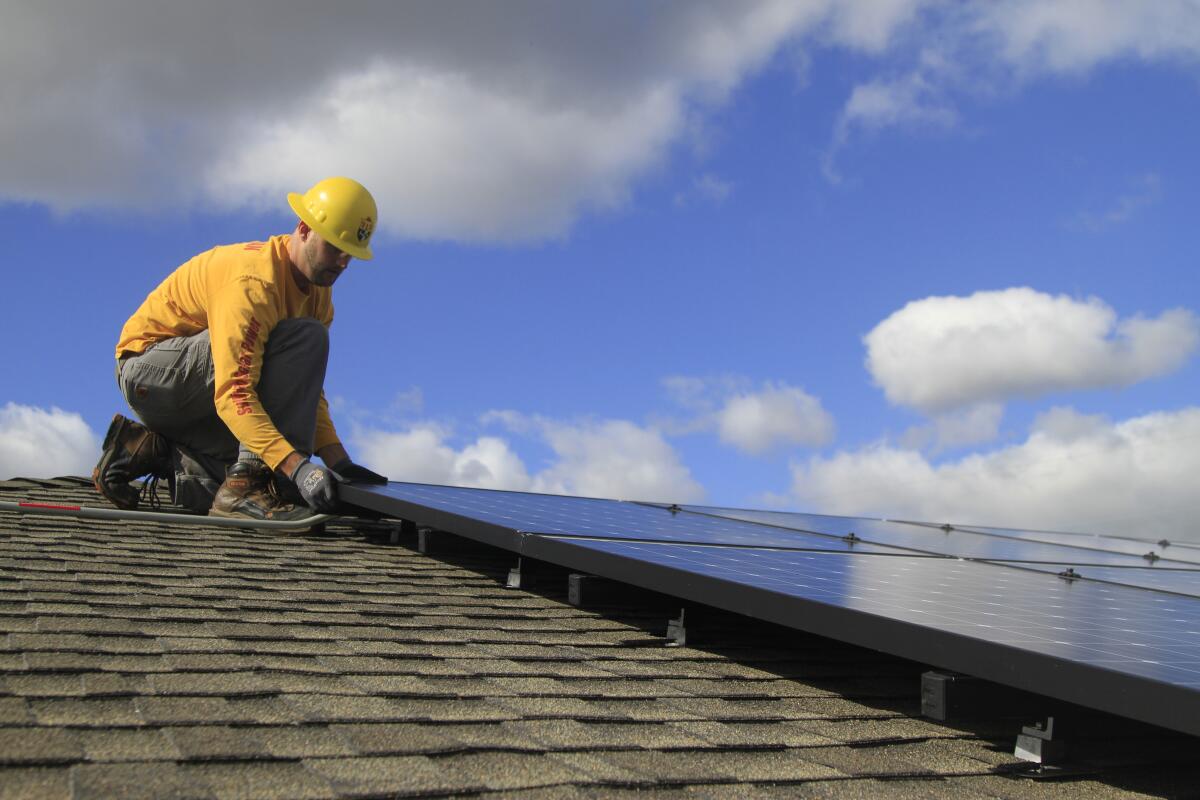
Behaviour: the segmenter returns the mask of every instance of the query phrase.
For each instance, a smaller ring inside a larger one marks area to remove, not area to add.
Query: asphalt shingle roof
[[[1197,740],[1101,716],[1075,739],[1081,773],[1058,782],[1019,777],[1011,750],[1019,725],[1010,719],[947,727],[919,717],[919,665],[800,633],[714,613],[700,616],[692,647],[667,647],[662,636],[669,609],[626,607],[577,608],[566,603],[566,574],[544,567],[533,590],[508,590],[502,583],[513,557],[484,548],[434,558],[338,523],[322,537],[0,514],[0,799],[116,797],[307,798],[469,795],[571,798],[651,794],[656,797],[901,797],[1010,798],[1193,796],[1200,790],[1200,767],[1190,765]],[[86,480],[0,482],[0,498],[102,504]]]

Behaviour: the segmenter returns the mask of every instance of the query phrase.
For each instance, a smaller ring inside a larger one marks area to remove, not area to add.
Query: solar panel
[[[866,542],[964,558],[988,560],[1042,562],[1066,566],[1086,564],[1126,566],[1200,567],[1200,560],[1190,561],[1155,555],[1148,561],[1146,548],[1126,543],[1119,549],[1104,549],[1093,545],[1094,537],[1083,538],[1065,535],[1063,542],[1046,541],[1032,535],[1002,535],[955,527],[948,530],[938,527],[871,519],[782,512],[685,505],[681,509],[702,514],[799,530],[845,536],[851,533]]]
[[[955,530],[993,536],[1023,540],[1058,544],[1130,554],[1145,558],[1160,558],[1200,565],[1200,548],[1188,543],[1091,534],[1011,529],[969,525],[954,525]],[[942,528],[926,523],[905,521],[904,524]]]
[[[491,530],[486,537],[491,543],[509,547],[520,534],[533,533],[675,542],[689,542],[731,546],[749,546],[844,551],[903,552],[892,548],[845,540],[842,536],[780,529],[734,520],[673,512],[662,506],[598,499],[493,490],[481,490],[435,485],[391,482],[388,486],[374,487],[365,498],[356,496],[355,502],[370,507],[371,498],[383,496],[407,505],[413,513],[435,511],[457,517],[459,523],[484,523],[500,530]],[[351,491],[362,487],[344,487]]]
[[[1200,598],[1200,570],[1188,569],[1141,567],[1111,567],[1091,565],[1064,565],[1030,564],[1018,562],[987,562],[1051,573],[1066,577],[1071,580],[1098,581],[1122,586],[1168,592]]]
[[[880,520],[812,521],[824,534],[652,504],[411,484],[393,483],[385,487],[343,486],[343,499],[355,505],[502,546],[520,554],[1052,696],[1194,734],[1200,734],[1200,598],[1194,596],[1197,571],[1151,567],[1090,566],[1079,570],[1090,581],[1057,577],[1047,565],[976,561],[905,551],[901,547],[844,540],[844,528],[894,532],[891,527],[872,528]],[[1115,585],[1101,581],[1132,576],[1179,583],[1173,588]],[[1013,541],[1003,543],[1040,552],[1051,543]],[[1111,553],[1110,557],[1136,561],[1129,554]]]

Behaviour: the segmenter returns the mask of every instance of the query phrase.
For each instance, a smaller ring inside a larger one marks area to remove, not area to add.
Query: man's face
[[[314,284],[320,286],[332,286],[339,276],[347,267],[352,257],[324,240],[317,232],[310,229],[303,250],[306,262],[304,272],[307,278]]]

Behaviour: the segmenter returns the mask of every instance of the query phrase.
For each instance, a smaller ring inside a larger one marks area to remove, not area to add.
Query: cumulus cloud
[[[398,432],[361,427],[350,437],[358,459],[396,480],[488,488],[603,497],[632,500],[664,500],[687,502],[703,499],[704,491],[659,431],[623,420],[590,421],[570,423],[505,410],[484,414],[485,423],[500,424],[517,433],[536,435],[554,454],[553,462],[533,475],[508,440],[495,436],[482,436],[458,449],[453,444],[453,431],[430,423],[418,423]]]
[[[746,453],[757,455],[790,446],[821,447],[832,441],[837,426],[818,398],[797,387],[781,382],[767,381],[757,386],[748,377],[730,374],[703,378],[692,376],[674,375],[663,378],[662,386],[675,403],[689,413],[685,419],[670,418],[658,421],[661,427],[675,436],[715,431],[721,441]]]
[[[837,119],[830,145],[822,158],[822,172],[835,185],[843,180],[835,161],[849,143],[856,132],[868,133],[891,127],[920,128],[950,128],[957,122],[957,114],[946,97],[943,76],[950,68],[949,63],[934,51],[925,51],[920,66],[899,77],[873,79],[854,88]]]
[[[0,197],[44,203],[61,210],[100,206],[282,209],[281,194],[329,174],[353,174],[367,180],[380,201],[383,227],[409,236],[494,240],[534,239],[561,234],[583,210],[622,203],[634,179],[662,157],[664,148],[687,130],[690,116],[703,114],[796,35],[837,15],[830,0],[644,4],[630,0],[585,4],[516,0],[502,4],[454,2],[366,3],[347,8],[304,2],[165,4],[128,0],[106,5],[68,0],[52,7],[26,3],[8,11],[0,35],[0,95],[15,112],[0,120],[0,148],[21,155],[0,165]]]
[[[980,403],[975,405],[936,414],[928,424],[913,427],[906,432],[901,441],[904,446],[921,449],[930,448],[935,453],[948,449],[990,442],[998,436],[1005,408],[999,403]]]
[[[1151,3],[1131,3],[1124,0],[1003,0],[976,4],[968,26],[993,42],[1001,59],[1023,72],[1080,72],[1108,60],[1133,57],[1145,60],[1179,59],[1193,62],[1200,57],[1200,6],[1190,0],[1161,0]]]
[[[1103,417],[1082,415],[1072,409],[1056,408],[1037,419],[1024,443],[936,465],[917,451],[879,445],[793,465],[793,501],[809,509],[830,513],[879,516],[941,522],[1067,530],[1200,541],[1200,523],[1196,522],[1195,476],[1200,469],[1200,408],[1191,407],[1179,411],[1156,413],[1115,423]]]
[[[485,488],[523,490],[529,487],[530,479],[523,463],[503,439],[484,436],[457,450],[447,443],[448,431],[434,424],[419,424],[402,431],[367,429],[357,431],[352,438],[359,459],[394,480]]]
[[[1016,396],[1036,396],[1055,391],[1124,386],[1178,369],[1193,353],[1200,342],[1200,318],[1186,309],[1169,310],[1154,318],[1132,317],[1118,320],[1116,312],[1099,299],[1077,300],[1063,295],[1053,296],[1024,287],[997,291],[981,291],[967,297],[931,297],[909,303],[883,321],[864,337],[867,369],[891,402],[934,414],[983,402],[995,402]]]
[[[704,491],[660,432],[621,419],[575,425],[551,423],[544,426],[545,439],[558,456],[558,462],[536,476],[532,484],[534,491],[637,500],[692,502],[703,499]]]
[[[842,179],[835,162],[857,131],[875,131],[892,126],[913,129],[945,128],[956,124],[955,98],[1007,91],[1045,75],[1079,75],[1103,63],[1120,60],[1192,64],[1200,60],[1200,6],[1191,0],[1165,0],[1148,4],[1120,0],[975,0],[963,3],[897,3],[899,17],[880,16],[875,50],[892,56],[887,74],[870,77],[852,90],[837,120],[821,167],[834,184]],[[862,49],[870,51],[870,36],[857,42]]]
[[[43,478],[71,475],[89,475],[99,455],[100,446],[97,438],[79,414],[53,407],[49,410],[9,402],[0,409],[0,476]]]
[[[153,3],[148,0],[65,0],[51,4],[23,3],[7,10],[0,34],[0,95],[15,112],[0,119],[0,149],[22,155],[0,163],[0,198],[44,203],[58,210],[99,207],[269,208],[283,211],[280,195],[331,173],[366,177],[382,203],[381,227],[409,236],[485,240],[537,239],[562,234],[582,212],[623,204],[634,183],[748,76],[787,46],[802,65],[818,47],[840,47],[878,59],[883,68],[852,90],[837,124],[826,170],[853,130],[954,121],[949,94],[989,86],[994,76],[1078,72],[1115,58],[1194,61],[1200,53],[1200,10],[1189,0],[1131,3],[1120,0],[1007,0],[953,4],[923,0],[716,0],[647,4],[631,0],[581,4],[523,0],[480,4],[447,0],[331,6],[308,1]]]
[[[718,432],[721,441],[753,454],[760,454],[784,446],[820,447],[832,441],[835,428],[833,417],[825,410],[818,399],[799,388],[785,385],[768,383],[761,392],[740,394],[731,397],[717,415]]]

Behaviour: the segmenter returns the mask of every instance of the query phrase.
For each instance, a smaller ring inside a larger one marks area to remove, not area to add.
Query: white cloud
[[[1149,60],[1179,59],[1193,61],[1200,57],[1200,7],[1192,0],[1156,0],[1152,2],[1129,2],[1125,0],[991,0],[974,4],[971,28],[995,42],[999,57],[1023,72],[1080,72],[1104,61],[1121,58]]]
[[[717,416],[718,432],[721,440],[753,455],[789,445],[794,446],[821,447],[833,440],[835,426],[833,418],[823,407],[818,399],[799,388],[785,385],[768,383],[761,392],[737,394],[728,400]]]
[[[941,522],[1067,530],[1200,541],[1200,524],[1196,517],[1196,475],[1200,473],[1200,407],[1192,407],[1180,411],[1156,413],[1113,424],[1103,417],[1085,416],[1069,409],[1056,409],[1040,417],[1023,443],[985,454],[976,454],[943,464],[934,464],[916,451],[878,446],[793,465],[793,501],[808,509],[830,513],[879,516]]]
[[[990,442],[998,436],[1000,424],[1003,418],[1004,408],[1001,403],[981,403],[941,413],[934,416],[929,424],[914,427],[905,433],[901,443],[906,447],[919,448],[931,447],[935,453],[948,449]]]
[[[1157,202],[1162,194],[1162,179],[1157,173],[1147,173],[1132,180],[1127,191],[1118,196],[1109,208],[1103,211],[1084,211],[1079,213],[1074,220],[1074,226],[1093,231],[1097,231],[1126,223],[1142,209]]]
[[[935,5],[936,0],[861,0],[857,2],[841,2],[833,4],[831,24],[832,40],[846,46],[880,54],[892,43],[897,32],[914,19],[922,8]]]
[[[379,195],[383,228],[409,236],[508,241],[562,235],[582,212],[622,205],[637,179],[661,161],[668,147],[707,125],[703,118],[747,77],[786,47],[841,47],[878,58],[885,70],[851,91],[824,166],[834,176],[833,158],[853,130],[953,121],[949,92],[986,91],[998,76],[1077,72],[1116,58],[1195,61],[1200,51],[1200,10],[1191,0],[1011,0],[947,3],[930,0],[708,0],[653,4],[624,0],[581,4],[515,0],[503,3],[359,3],[353,9],[269,0],[254,3],[62,0],[7,9],[0,33],[0,95],[15,112],[0,118],[0,150],[22,154],[0,162],[0,198],[43,203],[61,211],[83,208],[269,208],[284,212],[281,194],[328,174],[352,173]]]
[[[832,141],[822,159],[822,170],[826,178],[835,184],[841,182],[842,177],[836,165],[839,154],[848,144],[856,131],[870,132],[885,128],[900,126],[910,128],[949,128],[957,122],[957,115],[946,99],[936,72],[945,70],[945,65],[932,52],[926,55],[926,64],[902,77],[890,79],[876,79],[855,87],[841,112],[835,125]]]
[[[0,33],[0,95],[15,112],[0,119],[0,148],[23,156],[0,163],[0,198],[46,203],[59,210],[95,207],[264,207],[284,211],[282,195],[327,174],[352,174],[368,184],[381,202],[381,227],[410,236],[492,240],[534,239],[563,234],[580,212],[622,204],[634,180],[662,158],[664,148],[790,39],[829,18],[831,0],[679,3],[650,6],[630,0],[585,4],[514,0],[504,3],[367,3],[345,8],[275,2],[164,4],[133,0],[111,5],[65,0],[52,6],[25,4],[7,11]]]
[[[515,433],[537,435],[555,453],[553,464],[533,475],[507,439],[484,435],[458,450],[451,443],[453,432],[436,424],[420,423],[398,432],[360,427],[350,438],[358,460],[396,480],[488,488],[641,500],[699,501],[705,493],[658,430],[620,419],[570,423],[529,416],[513,411],[497,411],[482,415],[485,423],[499,423]]]
[[[726,374],[701,378],[692,376],[672,375],[661,379],[662,386],[673,401],[688,413],[685,418],[666,417],[656,421],[659,428],[672,435],[678,436],[715,431],[722,442],[754,455],[790,446],[821,447],[833,440],[836,426],[834,419],[824,408],[820,399],[797,387],[781,382],[767,381],[757,386],[746,376]]]
[[[454,74],[431,74],[408,67],[378,66],[368,73],[346,77],[304,111],[248,134],[209,169],[207,187],[211,196],[252,200],[267,209],[297,183],[298,164],[305,183],[330,173],[397,178],[369,181],[391,230],[412,237],[502,241],[543,238],[563,233],[582,208],[613,208],[624,202],[629,182],[652,163],[677,130],[684,111],[678,94],[656,86],[614,108],[565,107],[534,97],[503,94]]]
[[[853,89],[838,118],[821,167],[834,184],[842,180],[835,163],[856,130],[873,131],[889,127],[942,128],[955,124],[954,97],[1003,94],[1045,75],[1080,75],[1104,63],[1120,60],[1161,63],[1195,64],[1200,58],[1200,6],[1193,0],[1156,0],[1152,3],[1123,0],[973,0],[961,3],[895,3],[894,16],[878,15],[878,32],[872,37],[843,36],[842,43],[889,56],[888,70],[895,75],[872,77]],[[869,21],[869,8],[860,4],[847,4],[853,15]]]
[[[537,475],[532,484],[534,491],[635,500],[693,502],[703,499],[704,490],[694,479],[675,451],[656,429],[638,426],[623,419],[573,425],[549,422],[544,428],[544,436],[558,458],[557,463]]]
[[[100,454],[100,445],[97,438],[79,414],[53,407],[49,410],[9,402],[0,409],[0,477],[15,477],[49,478],[69,475],[89,475]]]
[[[449,433],[435,424],[420,424],[400,432],[371,429],[357,429],[352,438],[357,459],[394,480],[496,489],[527,489],[530,480],[523,463],[502,439],[482,436],[459,451],[445,443]]]
[[[1191,356],[1200,340],[1200,319],[1185,308],[1166,311],[1156,318],[1131,317],[1119,320],[1114,310],[1098,299],[1076,300],[1064,295],[1052,296],[1023,287],[1004,290],[978,292],[968,297],[931,297],[910,303],[884,320],[864,337],[867,367],[890,401],[932,414],[984,402],[997,402],[1015,396],[1036,396],[1055,391],[1123,386],[1176,370]]]

